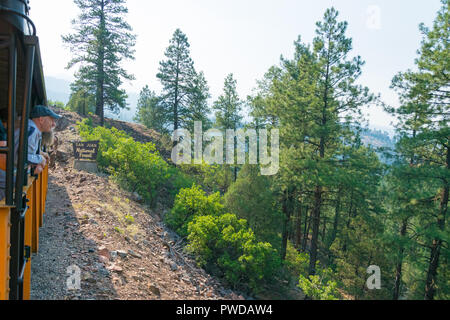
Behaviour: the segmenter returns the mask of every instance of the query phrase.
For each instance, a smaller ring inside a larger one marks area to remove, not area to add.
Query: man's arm
[[[46,162],[49,162],[50,158],[48,153],[40,151],[42,152],[40,153],[42,157],[43,156],[46,160]]]
[[[36,154],[34,154],[30,153],[30,151],[34,150],[29,148],[28,158],[28,162],[31,164],[36,164],[34,165],[40,164],[46,161],[44,157],[40,155]]]
[[[36,153],[38,152],[39,139],[35,130],[30,136],[28,140],[28,162],[31,164],[35,164],[35,165],[43,163],[46,159],[41,155]]]

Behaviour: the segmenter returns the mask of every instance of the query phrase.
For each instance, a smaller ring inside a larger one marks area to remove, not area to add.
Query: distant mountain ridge
[[[365,145],[370,145],[375,148],[381,148],[379,147],[390,148],[394,148],[395,144],[395,142],[390,136],[388,132],[376,129],[365,129],[362,133],[361,137],[362,141]]]
[[[53,77],[49,76],[45,77],[47,94],[47,98],[50,100],[63,102],[65,105],[69,102],[71,91],[70,86],[70,82],[66,80]],[[136,108],[138,100],[139,94],[132,92],[127,92],[128,96],[127,103],[130,110],[122,110],[118,115],[107,111],[105,112],[106,116],[115,119],[124,121],[133,122],[133,118],[136,112]]]
[[[69,100],[71,91],[70,88],[70,82],[66,80],[60,79],[53,77],[45,77],[46,88],[47,94],[47,98],[53,101],[59,101],[65,103],[63,104],[67,104]]]
[[[69,81],[50,76],[45,78],[46,82],[47,93],[48,99],[55,101],[60,101],[67,105],[69,100],[71,91]],[[379,128],[375,127],[374,129],[367,129],[363,131],[361,139],[365,145],[370,145],[375,148],[384,147],[393,148],[395,143],[391,138],[388,132],[384,130],[385,128]],[[123,110],[117,115],[106,110],[105,115],[110,118],[130,122],[134,122],[133,118],[135,114],[139,97],[139,94],[134,92],[127,92],[128,96],[127,103],[130,110]]]

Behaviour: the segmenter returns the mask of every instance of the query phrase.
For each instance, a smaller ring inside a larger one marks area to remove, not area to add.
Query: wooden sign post
[[[78,170],[82,170],[87,171],[93,173],[97,173],[98,171],[97,162],[96,162],[98,151],[99,145],[99,141],[89,141],[87,142],[73,142],[74,159],[74,168]]]

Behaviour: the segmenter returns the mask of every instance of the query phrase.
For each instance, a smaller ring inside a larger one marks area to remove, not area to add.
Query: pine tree
[[[326,198],[327,190],[337,188],[340,180],[335,168],[342,163],[343,141],[351,138],[354,134],[353,128],[360,123],[360,108],[374,101],[374,96],[369,93],[367,88],[354,84],[361,73],[363,62],[359,56],[351,59],[348,56],[352,48],[352,40],[345,36],[347,22],[337,22],[338,11],[332,8],[325,11],[324,21],[317,23],[316,37],[313,42],[313,48],[302,44],[300,37],[295,43],[296,49],[294,61],[282,59],[284,74],[282,79],[274,82],[273,91],[277,103],[272,104],[276,108],[270,112],[278,117],[280,124],[280,138],[282,142],[282,156],[285,160],[281,166],[286,174],[285,181],[295,182],[301,189],[302,193],[312,194],[313,202],[311,215],[312,223],[312,234],[310,256],[310,275],[315,273],[319,241],[319,229],[324,202]]]
[[[104,108],[106,107],[113,112],[118,113],[121,109],[126,108],[126,92],[119,88],[124,80],[131,80],[135,78],[126,72],[120,65],[123,59],[134,59],[135,36],[131,32],[131,27],[124,18],[128,11],[123,0],[74,0],[74,2],[82,11],[78,18],[71,21],[76,32],[61,37],[63,42],[67,44],[74,56],[67,65],[68,70],[78,64],[79,68],[75,75],[77,83],[82,83],[88,94],[95,95],[96,113],[100,118],[102,126],[104,122]]]
[[[161,98],[157,96],[154,92],[150,90],[148,86],[146,86],[141,90],[138,102],[136,114],[134,120],[160,133],[168,133],[167,124],[167,115],[161,103]]]
[[[237,92],[237,82],[234,78],[232,73],[225,78],[223,92],[213,104],[213,108],[215,111],[216,121],[215,126],[226,134],[226,130],[232,130],[236,131],[242,124],[242,117],[241,113],[242,109],[242,103]],[[234,164],[234,181],[236,181],[238,167]],[[234,149],[236,152],[237,146],[237,138],[234,138]],[[226,155],[225,151],[224,155]]]
[[[184,124],[183,121],[187,117],[192,101],[192,95],[195,79],[199,79],[196,74],[193,61],[190,56],[188,37],[178,28],[174,33],[169,46],[165,52],[166,60],[160,62],[159,72],[157,76],[163,87],[162,102],[169,116],[169,120],[173,126],[173,131],[182,128]]]
[[[72,111],[76,112],[82,115],[87,115],[92,112],[95,112],[95,95],[89,92],[89,90],[83,83],[77,82],[71,83],[71,93],[69,101],[67,104],[68,109]]]
[[[429,300],[434,299],[439,282],[438,275],[441,253],[448,250],[444,245],[448,238],[448,228],[446,224],[446,220],[449,197],[450,165],[450,129],[448,125],[450,100],[449,79],[450,55],[450,30],[448,22],[450,17],[450,9],[448,0],[442,0],[442,6],[437,15],[432,30],[421,24],[420,29],[424,36],[416,63],[418,71],[408,71],[397,75],[393,80],[392,87],[397,90],[401,99],[402,107],[388,110],[397,115],[400,120],[399,129],[402,135],[398,145],[398,150],[404,157],[413,159],[405,175],[410,179],[418,180],[428,187],[421,190],[412,201],[416,204],[426,203],[430,205],[435,204],[435,211],[427,220],[428,227],[423,233],[430,249],[430,254],[426,273],[425,294],[425,299]],[[430,197],[430,192],[435,195]]]
[[[224,130],[231,129],[236,130],[240,127],[242,119],[241,110],[242,112],[242,103],[237,92],[237,81],[234,79],[233,74],[229,74],[225,79],[224,83],[223,94],[213,103],[213,108],[216,112],[216,126],[220,129]]]
[[[208,104],[208,100],[210,97],[209,88],[205,77],[203,72],[195,73],[194,77],[192,81],[192,86],[190,94],[190,100],[188,105],[186,114],[183,117],[182,121],[184,125],[184,128],[188,129],[190,133],[194,132],[194,123],[198,121],[202,122],[203,130],[208,130],[212,125],[211,121],[208,117],[210,112],[210,108]]]
[[[265,74],[263,80],[257,82],[257,87],[255,96],[248,96],[248,103],[251,109],[250,114],[253,118],[253,126],[257,128],[269,128],[278,126],[278,117],[274,113],[276,101],[273,97],[272,90],[275,81],[279,81],[282,75],[282,69],[276,66],[272,66]]]
[[[237,181],[231,185],[224,197],[225,208],[230,212],[234,213],[240,218],[247,220],[249,227],[253,230],[258,241],[269,242],[275,248],[280,248],[280,243],[279,234],[282,232],[281,227],[283,218],[276,200],[276,196],[271,188],[271,178],[260,174],[260,166],[245,164],[239,174]]]
[[[414,290],[410,287],[406,291],[404,287],[405,279],[405,267],[410,269],[417,267],[413,260],[418,260],[421,255],[417,235],[423,233],[416,226],[417,221],[421,220],[424,221],[421,217],[427,216],[431,210],[430,203],[422,203],[419,205],[414,199],[421,198],[423,194],[423,190],[428,188],[421,180],[412,178],[409,174],[411,162],[406,159],[399,159],[390,166],[388,175],[384,178],[383,187],[385,194],[385,199],[384,203],[387,213],[385,222],[386,230],[384,237],[389,249],[387,253],[395,264],[394,277],[394,282],[392,294],[392,299],[397,300],[408,291],[410,295]]]

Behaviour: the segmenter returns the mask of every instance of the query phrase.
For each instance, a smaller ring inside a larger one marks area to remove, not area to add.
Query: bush
[[[254,233],[249,227],[248,229],[246,220],[239,219],[233,214],[226,214],[215,216],[196,216],[188,226],[188,239],[189,243],[186,250],[195,255],[197,263],[210,271],[217,271],[234,287],[247,283],[252,291],[257,292],[263,283],[273,280],[276,270],[280,267],[281,263],[277,253],[269,243],[257,242]]]
[[[52,107],[65,110],[66,109],[67,109],[64,103],[65,102],[63,102],[56,100],[48,100],[47,103],[48,106],[52,106]]]
[[[219,191],[223,194],[227,191],[230,185],[233,180],[233,173],[229,166],[225,165],[210,165],[203,161],[202,164],[183,164],[178,167],[183,172],[194,178],[197,184],[201,185],[205,190],[209,190],[215,192]]]
[[[200,186],[194,184],[191,188],[185,188],[181,189],[177,196],[176,196],[173,209],[166,215],[166,223],[180,235],[184,237],[188,235],[188,224],[197,216],[214,215],[218,215],[222,213],[223,207],[219,193],[217,193],[207,196]]]
[[[258,291],[263,283],[268,283],[274,281],[276,275],[280,269],[281,265],[281,260],[276,250],[272,248],[271,244],[267,242],[259,242],[254,241],[250,242],[247,242],[244,247],[244,254],[239,259],[243,266],[244,271],[250,287],[256,292]]]
[[[160,155],[153,143],[140,143],[115,128],[110,129],[102,127],[93,128],[91,119],[84,119],[78,126],[81,137],[88,141],[100,141],[97,161],[100,167],[111,174],[118,182],[121,186],[132,192],[137,192],[147,201],[154,204],[159,191],[166,184],[173,173],[168,165]]]
[[[170,197],[170,202],[172,203],[181,189],[191,188],[194,184],[195,180],[185,173],[181,171],[176,167],[170,167],[169,170],[169,175],[170,177],[168,181],[168,194]]]
[[[276,193],[272,191],[271,185],[272,183],[269,177],[260,175],[259,166],[249,165],[244,165],[239,174],[237,181],[231,185],[224,197],[224,203],[226,211],[235,213],[238,217],[246,220],[254,232],[258,240],[271,243],[274,248],[281,249],[281,242],[282,227],[285,215],[281,212]]]
[[[109,149],[102,155],[109,164],[109,171],[123,187],[133,192],[137,192],[146,200],[153,204],[160,189],[168,179],[170,175],[168,171],[169,167],[156,150],[154,144],[150,143],[143,144],[135,141],[131,138],[121,138],[118,145],[114,148]]]
[[[80,136],[86,141],[100,141],[99,146],[97,161],[99,166],[103,169],[107,170],[110,165],[109,160],[105,157],[105,153],[110,149],[116,148],[120,144],[120,139],[128,137],[125,132],[117,130],[116,128],[108,129],[104,127],[99,127],[93,128],[92,118],[87,118],[82,121],[78,123],[78,128]]]
[[[304,252],[298,252],[294,247],[290,241],[288,241],[286,252],[285,265],[288,271],[297,279],[299,275],[307,275],[309,271],[309,255]]]
[[[298,287],[301,288],[305,295],[315,300],[338,300],[337,283],[330,278],[334,275],[332,271],[329,267],[328,269],[319,269],[318,274],[313,276],[308,276],[300,275]]]
[[[317,265],[317,275],[312,276],[308,276],[310,259],[307,253],[298,252],[288,240],[285,263],[287,270],[298,280],[298,287],[302,289],[303,293],[314,300],[337,300],[339,296],[337,290],[337,283],[331,279],[336,278],[336,277],[331,268],[324,269],[320,267],[320,264]]]

